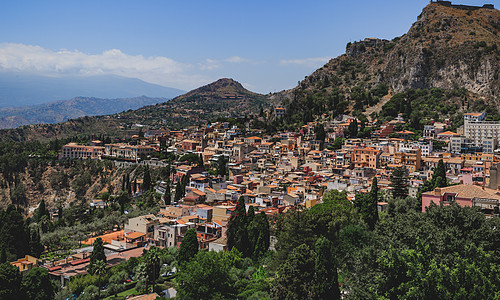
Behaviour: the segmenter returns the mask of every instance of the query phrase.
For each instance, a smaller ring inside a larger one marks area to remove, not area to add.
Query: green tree
[[[180,180],[176,185],[174,197],[174,200],[177,204],[183,197],[185,192],[185,188]]]
[[[277,268],[277,276],[272,290],[273,298],[278,299],[307,299],[311,297],[311,288],[313,285],[313,281],[315,274],[315,254],[308,245],[302,244],[290,252],[290,253],[286,261]]]
[[[236,295],[235,287],[235,283],[231,278],[231,274],[230,270],[237,265],[240,259],[239,253],[233,250],[228,252],[202,251],[198,252],[195,257],[181,268],[176,279],[178,283],[178,297],[181,299],[235,299]]]
[[[391,178],[392,194],[394,198],[404,198],[406,197],[408,193],[408,189],[407,184],[408,184],[407,169],[403,167],[398,167],[392,170]]]
[[[35,217],[34,217],[36,222],[39,222],[43,216],[45,216],[50,217],[49,212],[46,207],[44,198],[40,202],[38,207],[36,211],[35,212]]]
[[[227,163],[226,158],[222,155],[220,155],[217,162],[217,175],[223,176],[227,175],[227,169],[226,165]]]
[[[198,240],[197,238],[195,229],[189,229],[182,240],[178,256],[178,260],[180,264],[187,262],[189,262],[198,252],[199,247]]]
[[[364,195],[360,194],[356,195],[355,204],[361,216],[370,229],[370,231],[374,229],[375,225],[378,221],[378,210],[377,206],[378,200],[378,186],[377,178],[373,177],[371,190],[368,194]]]
[[[170,205],[171,203],[171,196],[172,198],[171,191],[171,182],[170,178],[167,178],[166,181],[166,185],[164,197],[165,201],[165,205]]]
[[[7,262],[7,254],[5,248],[2,248],[0,252],[0,264]]]
[[[443,160],[441,159],[440,159],[433,173],[432,180],[434,187],[434,188],[439,187],[443,187],[447,186],[446,175],[446,171]]]
[[[107,262],[104,250],[102,238],[98,237],[94,242],[93,244],[93,248],[92,252],[90,256],[90,260],[88,268],[90,274],[94,274],[96,266],[97,261],[101,261],[105,263]]]
[[[264,212],[262,212],[254,216],[249,223],[247,229],[249,240],[251,255],[256,260],[265,254],[269,248],[270,242],[270,229],[268,220]],[[250,214],[250,208],[248,212]]]
[[[340,299],[340,292],[338,282],[337,263],[336,258],[333,253],[334,253],[333,243],[324,237],[320,237],[316,242],[315,247],[315,272],[313,288],[313,294],[315,299]]]
[[[245,258],[251,255],[250,245],[248,237],[247,226],[248,224],[246,214],[246,209],[244,199],[243,197],[240,197],[235,208],[230,217],[228,221],[227,228],[227,242],[228,250],[235,248],[242,253]]]
[[[143,189],[145,192],[150,190],[152,187],[151,180],[151,176],[150,172],[149,167],[146,167],[144,172],[143,179]]]
[[[41,300],[49,300],[53,299],[55,292],[54,288],[50,279],[47,269],[43,268],[35,267],[28,271],[23,277],[21,286],[28,299]]]
[[[14,266],[9,263],[2,263],[0,266],[0,299],[13,300],[22,299],[23,293],[22,295],[21,288],[22,276],[19,271],[17,267]]]
[[[154,289],[155,283],[158,278],[160,274],[160,270],[162,253],[161,249],[153,246],[147,252],[144,259],[149,272],[148,277],[148,281],[150,281],[153,285],[153,291]]]
[[[102,282],[102,277],[106,274],[107,270],[106,262],[102,260],[98,260],[94,262],[92,269],[93,274],[98,276],[98,280],[97,284],[98,290],[98,297],[100,300],[100,293]]]
[[[42,243],[41,245],[40,237],[38,229],[34,228],[34,229],[30,231],[30,243],[29,241],[30,254],[35,257],[39,258],[42,253],[44,249]]]
[[[316,135],[316,140],[318,140],[322,142],[324,142],[326,137],[326,133],[323,124],[318,124],[315,129]]]
[[[357,119],[355,119],[350,123],[349,124],[347,130],[347,135],[350,137],[357,137],[358,131],[358,124]]]

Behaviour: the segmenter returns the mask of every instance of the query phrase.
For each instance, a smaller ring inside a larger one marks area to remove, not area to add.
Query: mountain
[[[208,121],[212,121],[220,117],[249,117],[253,114],[258,114],[261,108],[266,108],[279,103],[279,102],[264,95],[255,93],[247,90],[238,82],[228,78],[223,78],[177,97],[167,102],[145,107],[140,109],[122,114],[120,118],[125,119],[130,118],[136,122],[148,125],[159,126],[162,124],[171,128],[181,128],[187,126],[197,125]]]
[[[163,98],[152,98],[141,96],[142,97],[111,99],[105,99],[90,97],[77,97],[70,100],[50,102],[45,104],[17,107],[8,107],[0,108],[0,129],[13,128],[23,125],[47,123],[47,124],[63,122],[67,120],[87,116],[114,114],[120,112],[145,106],[167,101],[169,99]]]
[[[276,99],[270,99],[266,96],[249,91],[236,81],[232,79],[224,78],[194,90],[168,101],[152,105],[145,106],[135,110],[130,110],[112,115],[106,115],[78,118],[55,124],[47,124],[27,125],[12,129],[0,130],[0,141],[9,141],[44,140],[69,137],[79,135],[105,135],[117,137],[127,136],[128,131],[135,124],[145,125],[150,129],[160,129],[164,128],[177,129],[200,124],[204,122],[213,121],[219,117],[248,117],[259,112],[261,108],[265,109],[280,103]],[[74,98],[71,107],[76,111],[84,110],[86,106],[98,101],[94,98]],[[64,103],[59,103],[59,107],[66,107]],[[113,100],[107,100],[111,107]]]
[[[145,82],[141,80],[113,75],[52,77],[12,72],[0,72],[0,107],[13,106],[22,106],[40,104],[52,101],[67,100],[77,96],[105,98],[130,98],[142,96],[172,98],[184,93],[184,91]]]
[[[492,106],[497,112],[500,107],[498,99],[500,95],[499,65],[500,51],[500,12],[495,8],[453,5],[446,1],[429,3],[407,33],[390,41],[381,39],[369,38],[359,42],[347,44],[345,54],[333,59],[307,77],[296,88],[272,96],[279,99],[283,99],[292,119],[313,118],[307,114],[318,115],[329,111],[336,115],[344,111],[359,112],[372,108],[368,113],[379,111],[392,95],[418,89],[438,89],[443,95],[436,98],[434,102],[450,101],[446,105],[457,106],[456,112],[464,111],[482,100],[484,105],[478,105],[478,108]],[[430,96],[427,95],[424,102],[428,104]],[[434,103],[433,110],[441,103]],[[415,104],[414,110],[422,108]]]

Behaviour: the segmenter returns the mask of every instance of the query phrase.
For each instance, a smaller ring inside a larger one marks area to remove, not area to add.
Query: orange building
[[[379,164],[379,158],[382,151],[375,149],[371,147],[366,147],[364,148],[355,148],[351,157],[351,161],[355,168],[374,168],[372,169],[378,168]]]
[[[421,166],[421,149],[417,148],[416,149],[412,149],[404,152],[396,152],[394,155],[394,164],[397,164],[405,166],[409,171],[410,172],[414,172],[419,170]]]

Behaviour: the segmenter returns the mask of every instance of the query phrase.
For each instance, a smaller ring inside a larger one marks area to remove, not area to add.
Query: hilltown
[[[160,181],[153,184],[155,192],[160,194],[164,203],[159,212],[128,219],[121,229],[100,235],[105,243],[108,265],[118,265],[122,260],[142,256],[142,248],[154,245],[160,247],[179,247],[188,229],[195,229],[200,249],[223,251],[227,249],[226,226],[238,200],[243,197],[247,209],[252,206],[256,212],[263,212],[271,223],[280,214],[294,207],[310,208],[321,202],[323,194],[329,190],[345,191],[352,202],[358,194],[370,192],[372,180],[376,176],[381,196],[378,203],[379,212],[387,211],[388,205],[383,196],[392,191],[391,174],[395,168],[404,168],[408,182],[408,196],[416,197],[425,180],[430,179],[441,159],[444,165],[449,186],[422,193],[422,212],[432,203],[444,206],[456,201],[461,206],[478,206],[489,217],[498,217],[500,195],[498,169],[500,157],[495,150],[500,134],[500,126],[485,121],[485,113],[464,114],[464,124],[456,133],[447,130],[451,124],[447,122],[425,126],[423,137],[416,139],[414,132],[393,130],[405,121],[401,116],[373,130],[371,139],[345,138],[345,132],[358,121],[353,117],[345,116],[338,120],[321,123],[326,136],[320,137],[318,123],[312,122],[305,125],[297,132],[282,132],[269,137],[258,130],[251,130],[220,122],[209,124],[203,127],[176,131],[164,130],[146,131],[130,136],[130,143],[104,144],[100,141],[94,141],[89,145],[68,144],[63,147],[59,159],[94,159],[111,160],[119,167],[142,165],[152,168],[169,167],[171,183]],[[63,286],[72,276],[87,273],[90,251],[81,251],[59,261],[46,261],[44,265],[52,276],[60,279]],[[155,153],[166,151],[178,158],[188,155],[199,158],[198,162],[179,159],[168,162],[155,158]],[[27,257],[11,263],[26,271],[40,263],[35,257]],[[165,195],[173,195],[174,188],[185,179],[185,188],[180,199],[165,199]],[[133,197],[142,194],[143,181],[139,179],[133,182]],[[96,199],[89,204],[97,209],[108,204],[104,201]],[[222,163],[224,172],[218,172]],[[85,243],[91,244],[95,237]],[[374,121],[366,126],[374,126]]]

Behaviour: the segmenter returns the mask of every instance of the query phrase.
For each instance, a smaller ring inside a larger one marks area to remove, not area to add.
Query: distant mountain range
[[[70,100],[58,101],[42,104],[18,107],[6,107],[0,108],[0,129],[13,128],[23,125],[36,124],[40,124],[44,123],[49,124],[62,122],[80,117],[113,114],[132,109],[137,109],[144,106],[151,105],[169,100],[168,98],[153,98],[142,96],[133,98],[104,99],[91,97],[77,97]]]
[[[149,83],[143,81],[139,79],[128,78],[114,75],[78,76],[52,77],[13,72],[0,72],[0,107],[14,107],[41,104],[55,101],[71,99],[75,97],[89,97],[106,98],[110,99],[139,97],[144,95],[150,97],[159,97],[171,99],[186,92],[181,90]]]

